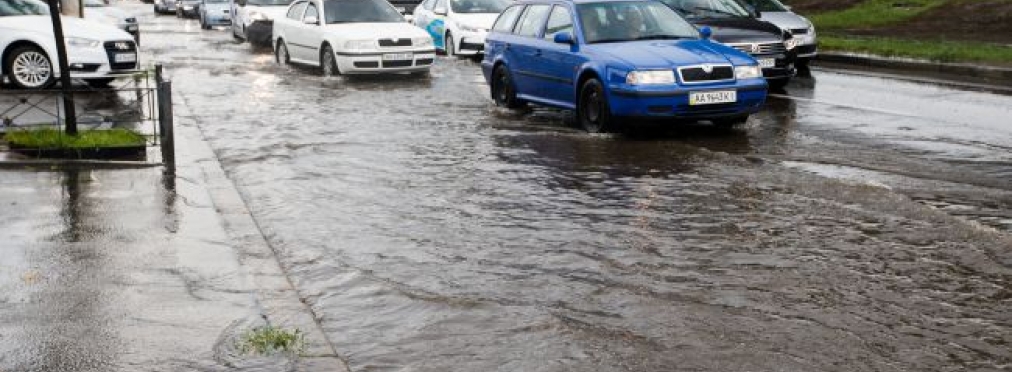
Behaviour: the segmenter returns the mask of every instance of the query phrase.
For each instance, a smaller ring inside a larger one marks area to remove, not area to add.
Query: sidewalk
[[[302,304],[234,188],[192,122],[177,121],[178,178],[163,177],[161,168],[97,169],[87,166],[50,171],[0,170],[0,279],[0,372],[165,371],[227,371],[244,370],[348,371],[344,362],[339,359],[306,306]],[[306,332],[307,350],[295,363],[281,357],[251,357],[240,354],[234,343],[245,330],[267,323]]]
[[[1012,91],[1012,68],[982,65],[967,63],[946,63],[915,59],[886,57],[868,54],[827,51],[820,51],[814,62],[814,66],[833,67],[872,72],[888,72],[920,76],[960,83],[975,85],[987,85],[999,89]]]

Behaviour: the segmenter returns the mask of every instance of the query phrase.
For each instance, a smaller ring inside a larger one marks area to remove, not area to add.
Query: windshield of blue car
[[[366,22],[375,23],[398,22],[404,22],[404,17],[385,0],[328,0],[324,3],[325,15],[325,21],[327,24],[338,23],[349,23]]]
[[[42,2],[37,0],[0,0],[0,17],[7,16],[45,15],[49,15],[49,6]]]
[[[734,0],[660,0],[661,2],[675,10],[685,17],[690,19],[697,18],[732,18],[751,17],[750,13],[740,4]]]
[[[295,0],[248,0],[246,5],[261,6],[286,6],[291,4]]]
[[[639,1],[635,2],[624,1],[620,2],[590,3],[578,5],[578,10],[586,43],[618,42],[641,40],[685,39],[692,39],[699,38],[698,30],[669,8],[657,2],[651,1]]]
[[[504,10],[508,6],[512,4],[512,0],[450,0],[450,6],[454,13],[491,13],[498,14]]]
[[[780,2],[776,0],[743,0],[743,3],[761,12],[787,12],[788,10],[786,6]]]

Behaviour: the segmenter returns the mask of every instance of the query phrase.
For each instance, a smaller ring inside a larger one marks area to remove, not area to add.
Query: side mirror
[[[575,41],[572,34],[568,32],[561,32],[554,34],[553,39],[555,43],[572,45],[575,44]]]
[[[447,15],[447,9],[445,8],[435,8],[434,10],[434,14],[439,15]]]
[[[316,17],[310,16],[308,16],[303,19],[303,23],[310,25],[318,25],[320,20]]]
[[[709,39],[712,35],[712,30],[709,26],[705,26],[701,28],[700,28],[699,32],[702,39]]]

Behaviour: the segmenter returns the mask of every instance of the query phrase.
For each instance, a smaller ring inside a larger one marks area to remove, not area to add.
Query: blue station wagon
[[[575,110],[578,123],[590,133],[617,129],[621,118],[630,117],[667,119],[671,121],[708,120],[719,126],[729,127],[744,123],[750,114],[759,110],[765,100],[768,88],[757,61],[745,53],[709,40],[709,28],[698,29],[669,8],[659,2],[648,0],[521,0],[502,12],[487,38],[482,70],[495,104],[514,109],[530,103]]]

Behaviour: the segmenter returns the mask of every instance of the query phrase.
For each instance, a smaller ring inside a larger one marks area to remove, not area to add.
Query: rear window
[[[508,8],[500,14],[492,28],[495,31],[508,33],[512,30],[518,16],[525,6],[521,5],[516,5]]]
[[[301,2],[296,4],[290,8],[287,14],[287,18],[295,20],[300,20],[304,11],[308,3],[306,2]]]

